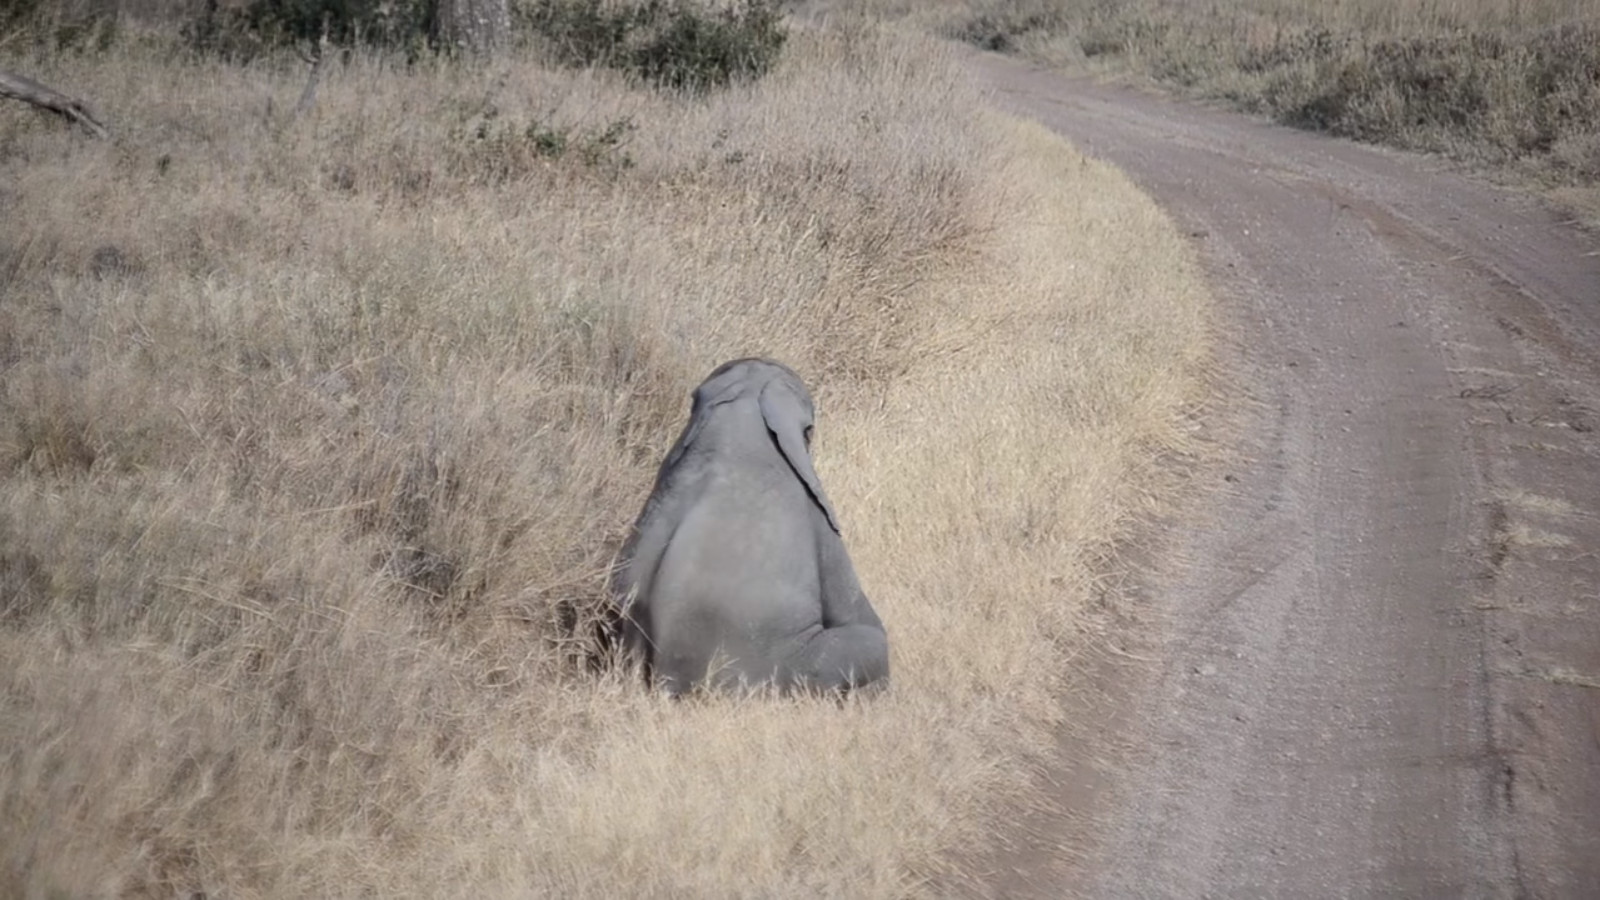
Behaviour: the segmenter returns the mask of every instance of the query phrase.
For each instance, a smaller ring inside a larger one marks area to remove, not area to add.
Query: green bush
[[[0,38],[30,43],[56,50],[104,50],[114,42],[117,36],[117,19],[114,8],[103,3],[85,2],[62,2],[58,0],[0,0]]]
[[[325,28],[331,41],[342,46],[365,44],[389,47],[402,46],[424,39],[433,32],[437,0],[254,0],[246,8],[245,16],[250,25],[261,32],[269,43],[280,44],[321,38]]]
[[[703,0],[528,0],[514,6],[516,31],[560,63],[575,66],[602,66],[627,72],[649,83],[675,89],[704,90],[762,76],[774,65],[787,38],[777,0],[740,0],[730,5]],[[216,0],[209,0],[204,12],[184,29],[190,43],[197,51],[247,59],[272,48],[314,42],[325,35],[337,46],[367,45],[416,53],[433,46],[439,0],[253,0],[240,9],[220,9]]]
[[[582,66],[604,66],[628,72],[656,85],[681,89],[702,90],[762,76],[775,64],[787,37],[776,0],[745,0],[719,9],[699,0],[648,0],[642,3],[619,3],[606,0],[534,0],[518,9],[519,26],[563,64]]]
[[[625,47],[630,36],[646,22],[647,5],[622,4],[600,0],[533,0],[517,7],[515,12],[518,29],[533,37],[546,51],[565,64],[578,66],[609,65],[625,56]]]
[[[734,79],[760,77],[774,64],[785,40],[779,12],[773,4],[764,0],[747,0],[739,6],[714,13],[681,3],[666,8],[651,37],[634,50],[629,59],[632,69],[650,82],[678,88],[700,88],[723,85]]]
[[[346,47],[360,45],[415,51],[430,45],[435,32],[437,0],[253,0],[241,8],[220,9],[217,0],[207,0],[203,13],[183,29],[191,45],[198,51],[245,59],[272,48],[319,41],[325,34],[333,45]]]

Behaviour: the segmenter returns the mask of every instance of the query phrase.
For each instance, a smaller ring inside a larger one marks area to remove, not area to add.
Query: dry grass
[[[1600,6],[1592,0],[1342,0],[1323,4],[1304,0],[1136,0],[945,0],[937,4],[908,4],[900,0],[851,0],[887,16],[907,16],[936,31],[1071,68],[1100,73],[1136,73],[1193,94],[1216,98],[1298,127],[1451,156],[1541,186],[1600,226]]]
[[[1600,689],[1600,677],[1588,675],[1565,668],[1555,668],[1540,676],[1552,683],[1595,689]]]
[[[1501,503],[1524,512],[1554,517],[1568,517],[1578,513],[1569,501],[1561,498],[1542,495],[1517,488],[1500,490],[1496,492],[1496,499]]]
[[[900,896],[948,874],[948,850],[982,843],[990,815],[1024,797],[1029,762],[1047,750],[1096,567],[1165,486],[1156,458],[1183,443],[1206,347],[1207,313],[1185,250],[1160,213],[1119,175],[1034,129],[984,113],[940,45],[851,28],[795,35],[782,66],[763,82],[693,102],[515,59],[490,71],[359,59],[329,72],[313,116],[290,120],[302,73],[286,63],[238,68],[173,60],[156,36],[124,42],[108,54],[0,60],[97,102],[120,137],[91,143],[16,105],[0,113],[0,541],[0,896]],[[819,395],[818,459],[864,583],[890,630],[896,683],[876,702],[656,700],[622,675],[586,670],[606,567],[687,407],[687,392],[715,362],[757,352],[795,364]],[[551,153],[551,132],[590,152]],[[599,137],[629,121],[621,144]]]

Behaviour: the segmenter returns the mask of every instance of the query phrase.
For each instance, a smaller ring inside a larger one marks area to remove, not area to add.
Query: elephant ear
[[[694,392],[689,421],[663,462],[662,471],[666,472],[675,468],[683,455],[699,434],[714,407],[737,400],[743,395],[749,386],[743,372],[732,373],[728,364],[717,370]]]
[[[813,468],[809,451],[804,435],[804,429],[810,423],[811,412],[803,398],[780,379],[773,379],[764,386],[760,396],[760,406],[766,426],[789,465],[823,513],[829,525],[837,534],[840,530],[836,517]]]

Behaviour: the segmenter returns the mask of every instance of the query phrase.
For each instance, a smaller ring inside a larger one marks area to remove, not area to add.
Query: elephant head
[[[612,586],[623,612],[624,647],[666,691],[676,694],[702,684],[719,687],[775,685],[783,690],[846,690],[888,677],[887,643],[884,628],[862,591],[841,538],[838,519],[813,466],[810,449],[815,406],[798,374],[771,359],[739,359],[717,367],[694,392],[688,423],[661,465],[652,491],[622,553]]]

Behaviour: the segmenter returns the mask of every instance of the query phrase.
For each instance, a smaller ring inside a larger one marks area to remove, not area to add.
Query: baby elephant
[[[623,648],[661,688],[676,696],[702,683],[720,689],[777,685],[783,692],[851,690],[888,678],[886,630],[862,591],[840,535],[837,520],[810,461],[814,402],[796,372],[770,359],[740,359],[720,365],[694,392],[688,424],[662,463],[653,490],[624,548],[612,587],[623,612]]]

